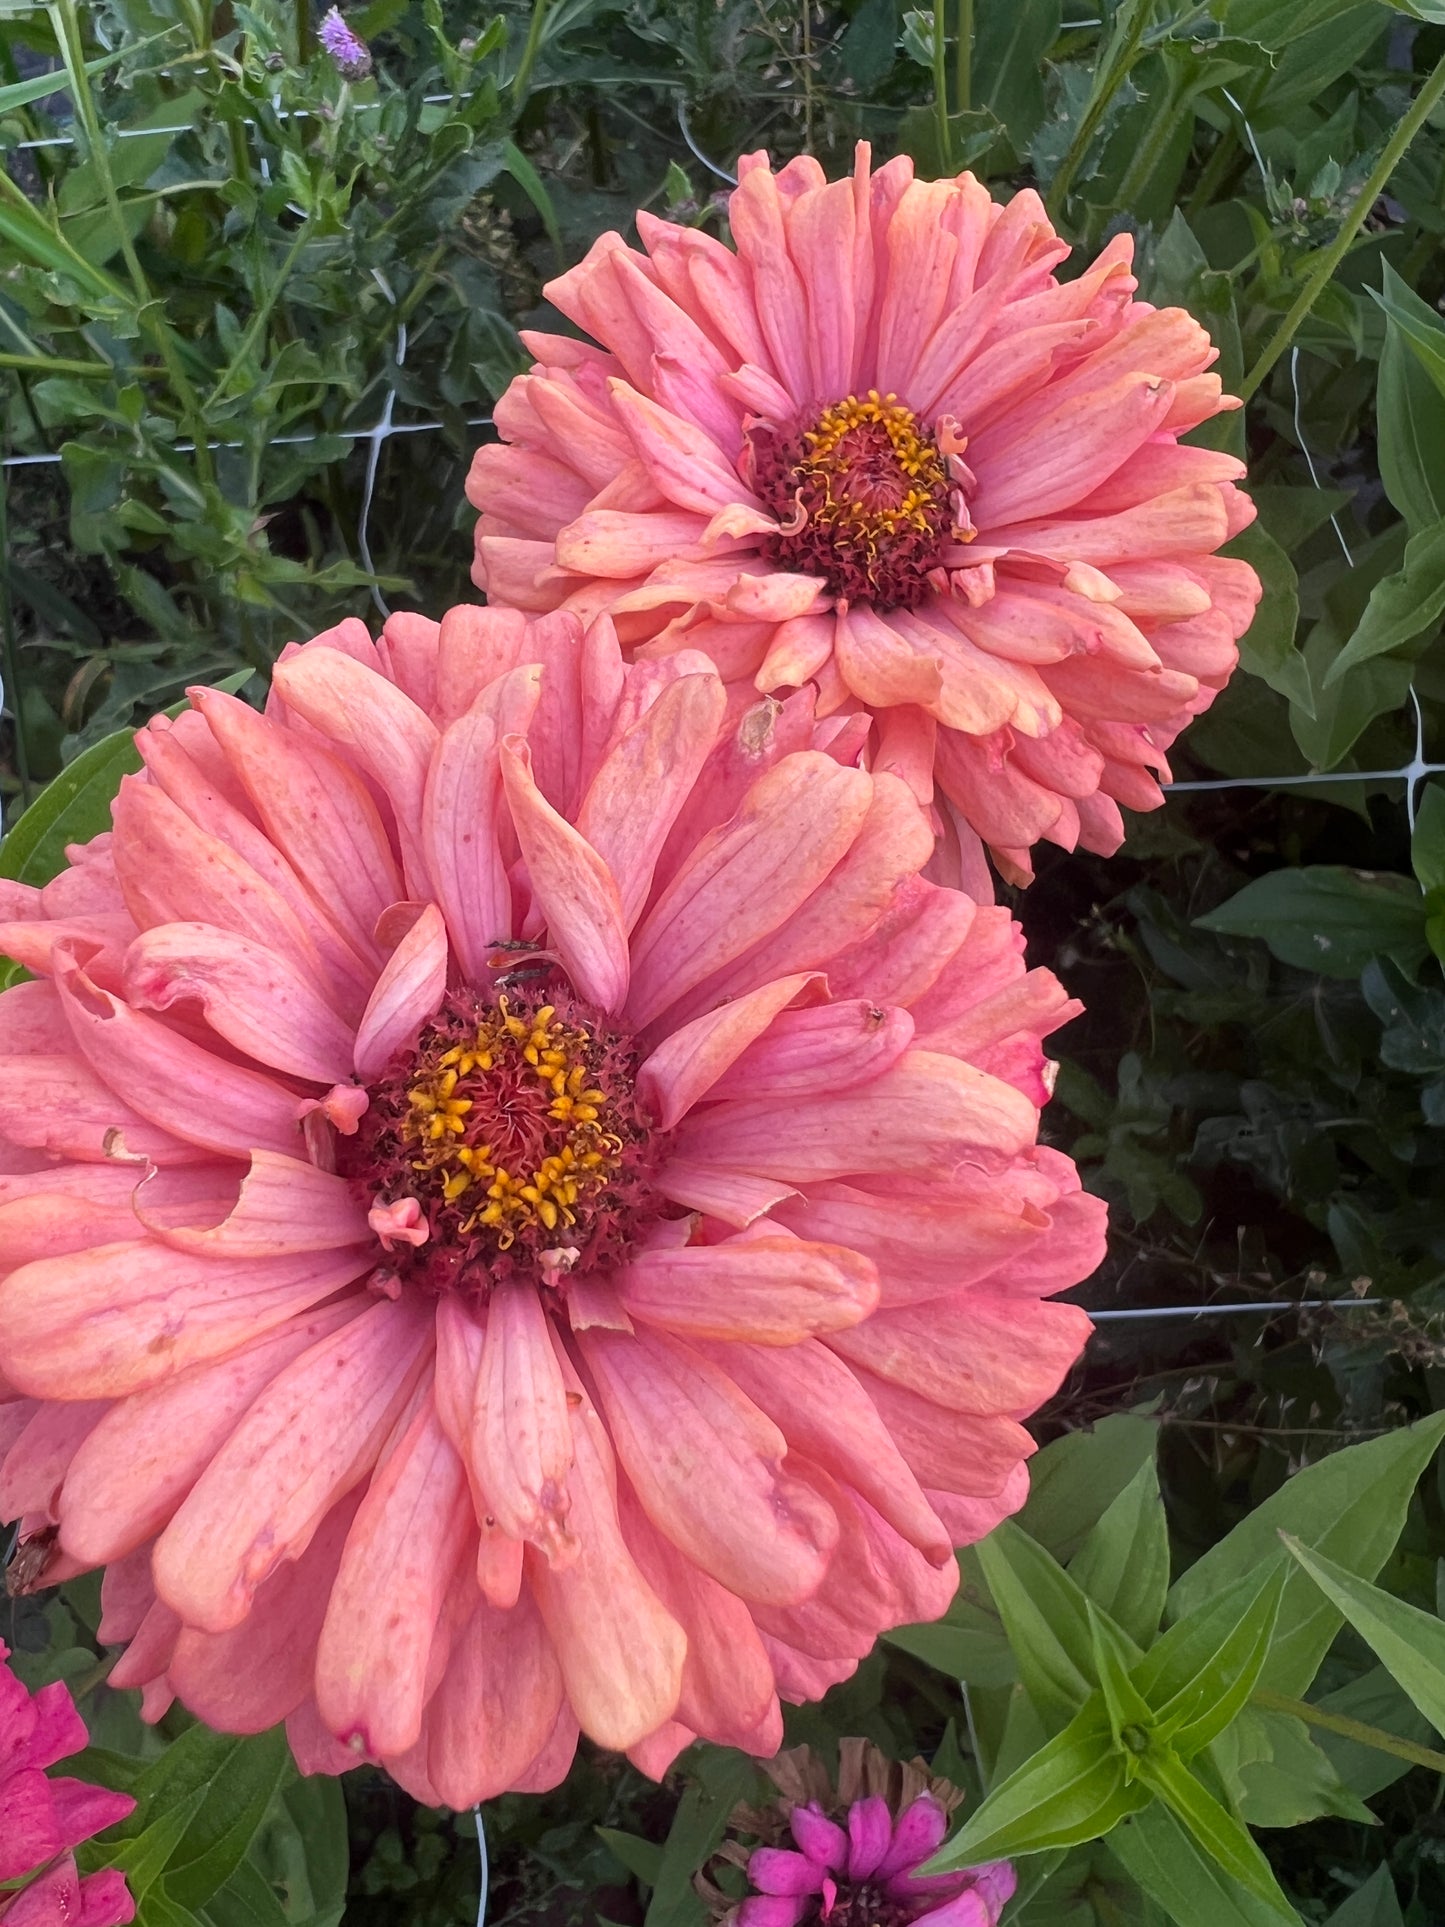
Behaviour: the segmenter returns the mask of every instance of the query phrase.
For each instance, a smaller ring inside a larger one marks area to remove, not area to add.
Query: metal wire
[[[1090,1310],[1089,1315],[1094,1322],[1121,1322],[1163,1318],[1167,1319],[1251,1315],[1270,1316],[1293,1311],[1365,1308],[1383,1308],[1387,1300],[1351,1297],[1346,1298],[1278,1301],[1254,1301],[1234,1303],[1165,1306],[1137,1308]]]
[[[479,1803],[473,1810],[480,1855],[480,1888],[476,1927],[485,1927],[489,1895],[489,1858],[486,1834],[481,1808]]]

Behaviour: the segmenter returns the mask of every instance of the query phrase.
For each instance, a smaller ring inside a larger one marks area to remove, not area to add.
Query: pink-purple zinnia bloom
[[[9,1649],[0,1641],[0,1919],[6,1927],[115,1927],[134,1919],[135,1908],[121,1872],[111,1869],[80,1878],[74,1856],[75,1847],[128,1815],[136,1805],[132,1797],[68,1777],[51,1777],[46,1769],[86,1747],[88,1734],[67,1687],[58,1681],[31,1694],[5,1663]]]
[[[830,1927],[905,1927],[924,1922],[929,1927],[995,1927],[1017,1881],[1008,1861],[932,1876],[917,1871],[940,1847],[948,1825],[944,1805],[930,1792],[919,1794],[895,1822],[887,1801],[875,1795],[852,1802],[843,1825],[827,1816],[817,1801],[795,1807],[789,1821],[797,1850],[765,1846],[752,1853],[746,1872],[755,1892],[741,1903],[735,1927],[799,1927],[800,1923],[825,1922]]]
[[[347,23],[338,7],[332,6],[323,17],[318,30],[318,38],[323,49],[330,57],[344,81],[357,81],[367,78],[372,72],[372,59],[366,44]]]

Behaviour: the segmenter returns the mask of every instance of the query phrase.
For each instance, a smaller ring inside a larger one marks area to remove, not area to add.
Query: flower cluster
[[[851,181],[745,158],[731,213],[737,248],[639,216],[645,256],[608,235],[550,293],[597,342],[530,336],[539,365],[510,388],[470,476],[485,607],[344,624],[282,654],[264,715],[214,689],[143,729],[105,832],[42,889],[0,882],[0,949],[33,973],[0,999],[0,1517],[20,1518],[19,1590],[104,1566],[102,1637],[125,1645],[112,1680],[242,1734],[284,1721],[306,1771],[377,1760],[422,1801],[453,1806],[559,1782],[583,1733],[658,1775],[694,1736],[771,1756],[785,1701],[811,1701],[851,1673],[883,1630],[943,1613],[959,1581],[954,1553],[1022,1504],[1031,1414],[1059,1386],[1090,1330],[1085,1312],[1056,1300],[1101,1258],[1104,1209],[1038,1132],[1052,1077],[1042,1040],[1078,1010],[992,897],[984,855],[1023,878],[1036,840],[1112,850],[1123,805],[1152,807],[1169,742],[1227,678],[1259,585],[1218,547],[1249,520],[1237,461],[1180,439],[1224,405],[1207,338],[1186,315],[1137,302],[1125,239],[1071,283],[1054,276],[1065,251],[1029,190],[999,208],[970,176],[930,184],[862,152]],[[753,1852],[743,1927],[912,1922],[992,1927],[1012,1887],[1008,1868],[923,1877],[947,1804],[922,1785],[790,1804],[790,1842]],[[334,8],[320,37],[344,73],[367,55]]]
[[[7,1927],[116,1927],[133,1919],[136,1911],[121,1873],[109,1869],[81,1878],[73,1850],[82,1843],[125,1817],[134,1809],[134,1799],[72,1778],[50,1776],[45,1770],[87,1746],[87,1730],[64,1683],[58,1682],[30,1694],[8,1666],[8,1649],[0,1640],[0,1921]]]
[[[705,649],[726,679],[768,693],[813,686],[820,716],[865,707],[875,719],[869,755],[937,808],[959,875],[976,891],[986,875],[980,842],[1007,876],[1026,881],[1038,840],[1111,854],[1124,835],[1120,807],[1155,808],[1171,742],[1228,679],[1261,589],[1249,565],[1215,552],[1253,518],[1236,458],[1180,439],[1234,401],[1223,395],[1208,334],[1185,312],[1136,300],[1129,235],[1120,235],[1073,281],[1056,278],[1068,251],[1030,188],[1000,206],[973,176],[921,182],[904,156],[874,171],[862,145],[853,179],[830,182],[809,156],[774,173],[761,153],[743,157],[729,215],[736,248],[640,212],[641,253],[610,232],[547,291],[554,305],[598,344],[537,332],[524,337],[537,365],[513,383],[495,410],[502,439],[475,454],[467,491],[478,510],[474,580],[491,595],[528,610],[610,611],[631,650],[654,659],[680,647]]]

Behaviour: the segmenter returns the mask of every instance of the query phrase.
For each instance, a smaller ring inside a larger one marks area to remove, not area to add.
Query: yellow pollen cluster
[[[587,1060],[588,1032],[564,1024],[550,1004],[525,1017],[512,1014],[504,997],[495,1012],[479,1022],[473,1042],[448,1049],[408,1090],[401,1135],[417,1150],[412,1169],[433,1174],[451,1205],[467,1198],[473,1207],[460,1228],[465,1234],[485,1227],[495,1232],[500,1250],[508,1250],[520,1231],[538,1222],[549,1232],[574,1225],[577,1201],[601,1189],[616,1173],[624,1146],[605,1126],[606,1093],[592,1086]],[[540,1155],[508,1151],[505,1142],[545,1137],[558,1145]],[[477,1121],[471,1115],[482,1104],[490,1141],[468,1142]]]
[[[823,528],[851,523],[850,533],[896,534],[907,526],[923,532],[931,528],[930,516],[950,486],[942,456],[933,441],[919,430],[917,417],[892,394],[882,398],[875,389],[863,397],[851,396],[825,409],[814,428],[803,435],[806,451],[795,472],[799,480],[810,479],[821,488],[825,500],[810,509],[810,518]],[[866,465],[856,465],[846,439],[872,426],[884,431],[895,467],[913,483],[896,504],[868,501]],[[835,478],[844,483],[841,495],[834,490]],[[862,482],[864,493],[854,492]]]

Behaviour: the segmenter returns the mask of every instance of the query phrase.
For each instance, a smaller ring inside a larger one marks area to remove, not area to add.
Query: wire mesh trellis
[[[1445,774],[1445,765],[1425,759],[1423,710],[1413,688],[1409,691],[1415,719],[1414,753],[1405,765],[1387,770],[1286,773],[1270,776],[1185,780],[1163,785],[1167,793],[1310,787],[1320,785],[1404,782],[1408,822],[1415,829],[1419,785],[1431,775]],[[371,426],[282,435],[271,438],[267,446],[302,446],[333,437],[367,447],[366,466],[356,532],[357,555],[367,572],[376,576],[370,545],[370,517],[385,443],[395,437],[440,432],[448,425],[436,421],[398,422],[394,419],[398,396],[394,384],[386,382],[380,417]],[[1379,1309],[1384,1300],[1349,1295],[1336,1298],[1202,1303],[1091,1310],[1095,1322],[1272,1317],[1308,1310]],[[675,107],[678,130],[691,155],[719,182],[735,187],[738,177],[704,152],[691,129],[685,99],[680,93]],[[1296,434],[1313,486],[1323,488],[1301,425],[1297,346],[1289,358]],[[0,474],[24,467],[62,464],[59,452],[47,451],[0,457]],[[61,134],[13,143],[10,152],[76,146],[74,135]],[[114,130],[118,139],[193,132],[192,123]],[[1220,90],[1238,114],[1260,173],[1268,174],[1247,115],[1227,89]],[[392,367],[399,370],[405,363],[408,345],[407,324],[398,322]],[[1328,517],[1350,568],[1355,562],[1336,514]],[[307,110],[282,110],[278,94],[271,105],[277,119],[311,118]],[[383,619],[391,613],[379,587],[373,583],[370,596]],[[205,445],[213,451],[242,449],[245,443],[215,439]],[[492,426],[491,414],[467,418],[467,427],[481,429]],[[424,96],[425,105],[448,105],[457,97],[441,94]],[[380,274],[372,270],[385,297],[395,306],[395,296]],[[484,1858],[483,1910],[485,1906],[485,1840],[478,1811],[476,1824]],[[381,102],[354,102],[353,111],[374,111]],[[176,442],[176,453],[194,452],[194,442]],[[57,71],[57,92],[64,90],[64,72]],[[248,117],[240,124],[252,130],[258,124]]]

